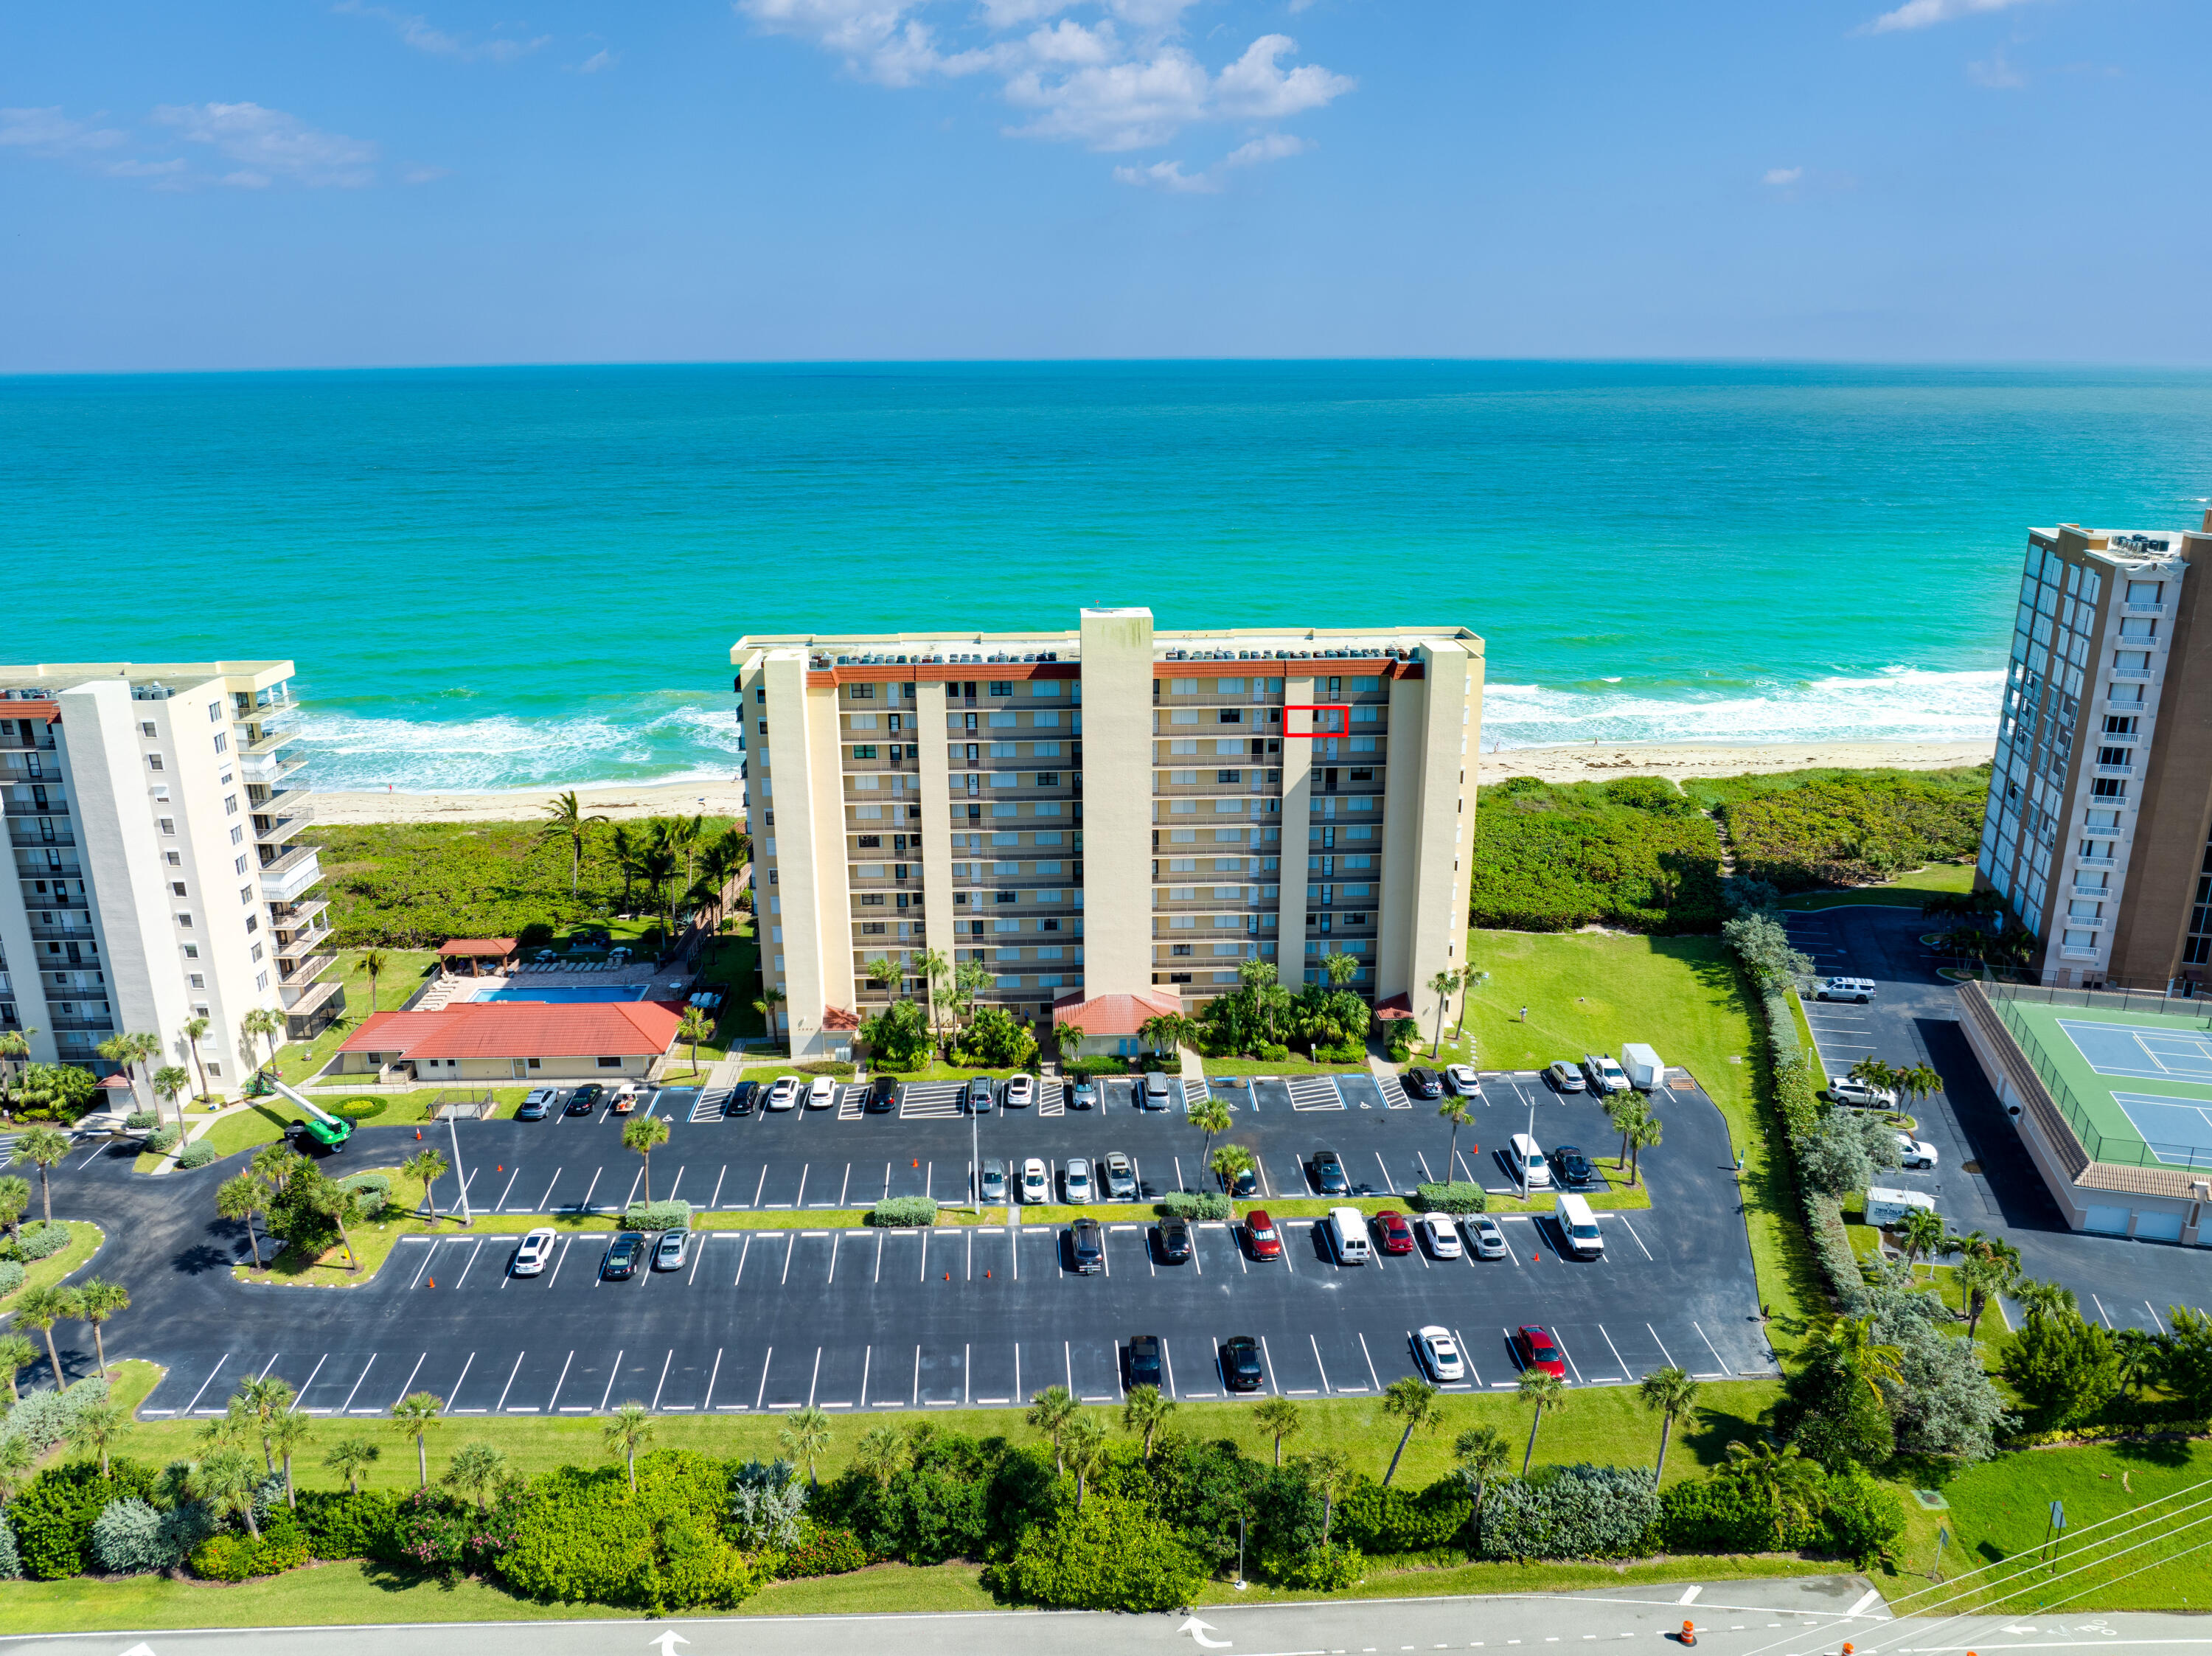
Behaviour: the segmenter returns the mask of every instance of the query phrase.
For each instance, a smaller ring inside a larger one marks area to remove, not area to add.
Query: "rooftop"
[[[1080,660],[1080,630],[1064,631],[744,635],[732,646],[732,661],[740,664],[757,651],[803,649],[816,671],[844,665],[981,666],[1046,663],[1076,664]],[[1314,658],[1421,660],[1425,646],[1447,642],[1481,647],[1479,637],[1464,627],[1306,628],[1303,628],[1159,629],[1153,634],[1154,661],[1265,661]]]
[[[656,1056],[668,1049],[681,1020],[681,1009],[672,1004],[652,1001],[561,1004],[516,1001],[465,1001],[436,1011],[380,1011],[369,1016],[338,1050],[394,1054],[405,1059],[541,1058],[598,1056]]]
[[[121,677],[135,688],[160,683],[174,689],[201,684],[216,678],[246,680],[246,684],[233,687],[258,690],[293,677],[295,669],[291,660],[245,660],[189,663],[99,663],[0,664],[0,697],[15,700],[49,695],[94,681]]]

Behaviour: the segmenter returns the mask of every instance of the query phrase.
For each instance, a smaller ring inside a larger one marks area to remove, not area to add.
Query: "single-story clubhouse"
[[[398,1070],[420,1080],[548,1081],[643,1076],[672,1046],[684,1010],[677,1004],[652,1001],[566,1004],[521,1001],[471,1001],[431,1011],[380,1011],[370,1016],[340,1046],[333,1071],[340,1074],[378,1074]]]

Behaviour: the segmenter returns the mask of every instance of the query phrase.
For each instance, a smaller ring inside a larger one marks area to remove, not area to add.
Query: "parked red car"
[[[1253,1209],[1248,1212],[1244,1225],[1247,1241],[1253,1259],[1261,1260],[1281,1259],[1284,1253],[1280,1231],[1265,1209]]]
[[[1523,1325],[1516,1330],[1516,1338],[1522,1366],[1563,1380],[1566,1379],[1565,1368],[1560,1350],[1547,1331],[1539,1326]]]
[[[1416,1247],[1413,1228],[1403,1214],[1393,1210],[1383,1210],[1376,1214],[1375,1223],[1381,1247],[1384,1253],[1395,1255],[1410,1254]]]

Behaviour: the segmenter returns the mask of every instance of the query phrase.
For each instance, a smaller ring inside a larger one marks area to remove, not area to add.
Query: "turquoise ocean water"
[[[1161,625],[1465,623],[1488,640],[1486,745],[1636,740],[1955,739],[1990,734],[2025,527],[2068,519],[2142,529],[2195,526],[2212,491],[2212,374],[1686,365],[1391,362],[672,367],[0,379],[0,555],[9,658],[157,660],[233,654],[295,658],[320,786],[465,789],[727,776],[734,767],[728,646],[741,632],[1073,626],[1079,604],[1149,604]]]

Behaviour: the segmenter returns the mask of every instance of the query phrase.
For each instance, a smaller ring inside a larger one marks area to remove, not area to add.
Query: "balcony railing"
[[[82,868],[72,859],[58,864],[40,863],[17,865],[16,871],[20,878],[27,880],[39,879],[82,878]]]
[[[254,832],[257,841],[263,846],[281,845],[313,823],[315,816],[312,807],[303,804],[292,808],[283,815],[257,813],[254,817]]]
[[[328,908],[327,901],[319,897],[291,903],[273,901],[267,904],[269,924],[279,931],[295,931],[308,928],[312,920]]]
[[[2150,680],[2154,676],[2153,670],[2147,668],[2116,668],[2109,669],[2109,676],[2112,680],[2119,682],[2142,682]]]
[[[313,846],[294,846],[279,856],[263,859],[257,872],[265,880],[281,880],[314,858],[318,847]]]
[[[27,833],[11,829],[9,838],[11,846],[24,849],[33,849],[51,846],[74,846],[76,843],[73,834],[65,824],[52,832],[51,836],[35,832]]]
[[[49,1019],[47,1027],[53,1031],[87,1031],[112,1033],[114,1027],[113,1018],[110,1016],[95,1018],[75,1018],[55,1016]]]
[[[57,798],[43,804],[32,801],[8,800],[5,804],[4,814],[9,816],[64,816],[70,813],[66,800]]]
[[[301,960],[279,980],[280,987],[289,992],[303,988],[336,962],[337,957],[335,952],[311,955]],[[285,957],[280,953],[280,961]]]
[[[296,732],[288,730],[270,730],[264,727],[258,737],[249,737],[238,749],[240,759],[258,759],[276,753],[283,745],[295,739]]]
[[[34,940],[73,941],[89,943],[96,942],[95,933],[88,925],[80,926],[51,925],[33,920],[28,925],[29,934]]]

